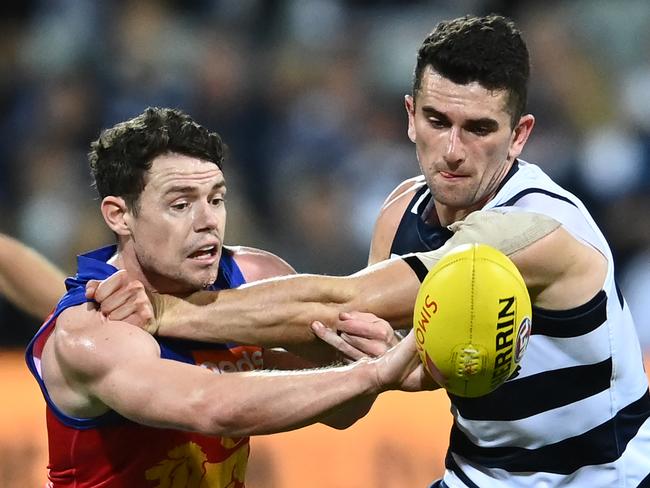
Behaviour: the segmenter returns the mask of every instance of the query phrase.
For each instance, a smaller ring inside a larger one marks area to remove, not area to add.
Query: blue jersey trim
[[[115,273],[118,269],[106,262],[117,253],[117,246],[111,245],[87,253],[77,257],[78,270],[76,276],[67,278],[65,282],[67,291],[60,300],[51,316],[38,331],[27,346],[25,357],[28,368],[38,383],[45,400],[54,415],[66,426],[81,430],[122,423],[125,419],[115,411],[111,410],[97,417],[85,418],[72,417],[62,412],[52,400],[38,371],[35,360],[35,350],[42,346],[52,330],[59,315],[68,308],[89,302],[85,295],[86,284],[92,279],[103,280]],[[208,344],[195,341],[157,339],[161,349],[161,357],[194,365],[190,350],[197,348],[229,349],[227,344]],[[217,280],[208,288],[214,290],[234,288],[246,282],[235,260],[232,252],[224,248],[220,261]]]

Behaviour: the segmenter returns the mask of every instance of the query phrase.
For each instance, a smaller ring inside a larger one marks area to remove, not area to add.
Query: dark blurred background
[[[545,168],[557,181],[583,197],[614,248],[619,282],[635,315],[644,344],[650,348],[650,31],[650,2],[643,0],[490,1],[486,0],[390,1],[338,0],[198,0],[190,1],[116,0],[97,2],[81,0],[27,0],[3,2],[0,12],[0,231],[19,238],[72,274],[76,254],[112,241],[101,219],[87,169],[86,151],[100,130],[139,113],[149,105],[174,106],[189,112],[197,121],[223,134],[231,153],[225,170],[229,188],[227,243],[260,247],[277,253],[302,272],[345,274],[364,267],[374,220],[384,198],[396,184],[418,172],[414,149],[407,137],[403,95],[409,92],[416,51],[421,41],[438,21],[468,13],[503,13],[517,20],[528,42],[533,65],[529,110],[537,117],[537,125],[522,157]],[[0,348],[23,347],[39,325],[0,299]]]

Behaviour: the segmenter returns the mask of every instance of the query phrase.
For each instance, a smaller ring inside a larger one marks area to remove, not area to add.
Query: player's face
[[[511,117],[507,109],[507,94],[504,90],[489,91],[476,82],[465,85],[459,85],[439,75],[430,66],[424,71],[420,90],[415,101],[410,95],[405,98],[409,121],[408,133],[410,138],[416,145],[416,151],[421,170],[435,199],[438,210],[461,216],[480,208],[493,196],[514,160],[521,152],[535,120],[531,115],[522,116],[515,127],[511,128]]]
[[[145,179],[145,186],[140,196],[138,212],[130,216],[131,241],[134,255],[149,284],[155,289],[169,293],[181,293],[195,291],[214,282],[217,276],[226,222],[224,199],[226,190],[224,176],[216,164],[187,156],[171,153],[156,157]]]

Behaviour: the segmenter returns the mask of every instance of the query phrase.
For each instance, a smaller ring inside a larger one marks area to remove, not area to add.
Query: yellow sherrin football
[[[529,295],[522,276],[510,259],[498,250],[483,244],[469,244],[456,247],[449,252],[431,269],[422,283],[416,301],[413,320],[419,354],[427,371],[452,394],[465,397],[476,397],[484,395],[496,389],[512,375],[523,356],[531,330],[531,304]]]

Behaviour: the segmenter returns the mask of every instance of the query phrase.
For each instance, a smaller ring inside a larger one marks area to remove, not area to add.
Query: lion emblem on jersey
[[[220,463],[207,463],[207,456],[199,445],[193,442],[188,443],[178,446],[168,452],[168,459],[163,460],[145,472],[146,480],[158,482],[155,488],[174,488],[178,487],[193,488],[239,488],[243,487],[249,451],[249,445],[245,444],[224,461]],[[223,438],[222,443],[228,443],[228,439]]]

